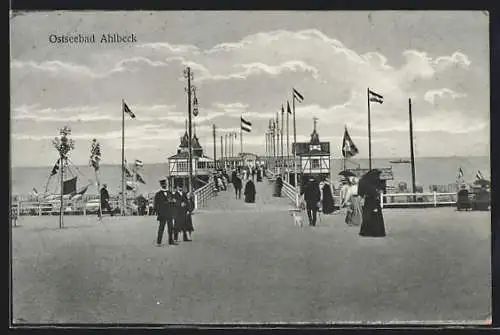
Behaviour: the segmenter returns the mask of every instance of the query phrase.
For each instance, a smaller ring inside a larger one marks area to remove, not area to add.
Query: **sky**
[[[11,166],[51,166],[58,156],[51,142],[65,124],[71,126],[75,147],[70,155],[74,164],[88,164],[91,141],[95,137],[101,144],[103,164],[119,164],[121,158],[122,98],[137,116],[125,120],[125,154],[128,160],[141,159],[145,163],[163,163],[175,153],[185,129],[187,114],[186,80],[182,72],[187,66],[191,68],[199,106],[199,115],[193,118],[197,135],[208,156],[213,156],[212,125],[217,125],[217,154],[221,135],[240,130],[240,116],[252,122],[252,132],[243,135],[243,151],[265,154],[265,135],[271,118],[281,117],[281,106],[292,100],[292,87],[304,95],[304,101],[296,104],[297,141],[308,141],[313,128],[313,118],[318,117],[317,129],[321,141],[329,141],[334,159],[340,157],[345,126],[359,150],[358,158],[368,158],[367,88],[384,96],[383,104],[371,103],[372,154],[374,158],[408,157],[410,152],[408,100],[412,101],[415,153],[416,157],[461,156],[489,156],[489,55],[488,14],[480,11],[413,11],[348,12],[328,11],[267,11],[115,12],[55,12],[23,13],[10,19],[11,89]],[[115,44],[55,44],[49,42],[49,35],[95,34],[97,40],[107,33],[133,34],[138,42]],[[293,125],[289,119],[289,139],[293,141]],[[233,150],[239,151],[239,136]]]

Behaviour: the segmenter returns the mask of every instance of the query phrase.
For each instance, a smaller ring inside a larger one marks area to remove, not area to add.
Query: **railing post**
[[[433,191],[433,197],[434,207],[438,206],[437,205],[437,192],[435,191]]]
[[[194,193],[194,200],[195,210],[199,209],[198,208],[198,194],[196,193]]]
[[[41,216],[41,204],[39,200],[38,203],[38,216]]]
[[[21,203],[18,199],[17,201],[17,210],[16,208],[17,212],[17,217],[21,216],[20,215],[20,211]]]
[[[380,205],[383,210],[384,206],[384,203],[383,198],[384,196],[383,192],[380,192]]]

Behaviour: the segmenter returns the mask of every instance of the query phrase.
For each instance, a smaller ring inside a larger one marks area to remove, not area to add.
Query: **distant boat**
[[[391,160],[390,163],[397,164],[410,163],[410,160],[399,159],[397,160]]]

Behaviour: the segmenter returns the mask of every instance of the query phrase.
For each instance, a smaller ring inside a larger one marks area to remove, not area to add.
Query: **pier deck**
[[[358,227],[346,227],[341,214],[322,216],[316,228],[294,226],[287,209],[292,207],[286,199],[272,198],[270,184],[265,180],[257,184],[257,204],[247,204],[235,199],[232,188],[220,194],[193,216],[195,230],[192,242],[182,242],[177,246],[154,247],[157,225],[154,217],[105,217],[101,225],[93,216],[73,216],[65,218],[65,229],[58,229],[58,217],[21,217],[18,227],[12,229],[13,255],[13,316],[16,323],[217,323],[342,322],[465,321],[484,320],[489,317],[491,308],[490,231],[490,212],[456,212],[453,208],[414,209],[386,209],[384,213],[388,237],[380,239],[358,237]]]

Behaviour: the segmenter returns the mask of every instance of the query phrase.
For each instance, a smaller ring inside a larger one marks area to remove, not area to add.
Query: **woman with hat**
[[[351,205],[351,211],[350,224],[354,226],[360,226],[362,221],[362,211],[361,200],[358,194],[358,179],[355,175],[348,178],[349,186],[349,194],[350,198],[349,199]]]
[[[330,214],[334,212],[335,208],[334,198],[333,197],[331,185],[326,178],[324,178],[322,188],[321,186],[322,192],[322,212],[325,214]]]
[[[360,236],[371,237],[382,237],[386,236],[384,222],[380,200],[380,193],[382,185],[380,177],[381,171],[376,169],[374,169],[366,173],[360,180],[358,186],[358,195],[364,197],[364,204],[362,210],[362,222],[359,234]]]

